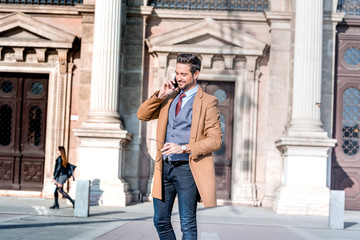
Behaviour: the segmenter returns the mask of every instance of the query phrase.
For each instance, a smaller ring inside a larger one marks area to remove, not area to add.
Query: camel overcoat
[[[220,115],[217,106],[218,103],[217,98],[206,93],[199,87],[194,100],[192,121],[189,144],[191,152],[189,158],[189,162],[192,173],[200,195],[201,201],[205,207],[212,207],[216,206],[215,169],[212,153],[220,149],[222,142],[222,132],[220,126]],[[163,146],[166,136],[166,130],[170,105],[173,100],[180,91],[176,91],[164,99],[157,98],[158,90],[138,108],[137,116],[140,120],[147,121],[154,119],[158,119],[157,128],[157,154],[156,159],[160,158],[162,154],[160,150]],[[162,192],[162,180],[163,158],[160,161],[155,163],[152,196],[162,200],[163,197]]]

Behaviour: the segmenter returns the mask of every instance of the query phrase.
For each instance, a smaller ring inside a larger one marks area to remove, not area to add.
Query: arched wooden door
[[[213,154],[215,164],[216,182],[217,198],[222,199],[230,199],[231,195],[231,186],[232,156],[233,122],[234,100],[234,83],[224,82],[202,81],[198,81],[203,90],[208,93],[218,98],[218,108],[220,112],[221,129],[223,133],[223,143],[221,149]]]
[[[47,107],[48,79],[48,75],[32,74],[0,73],[0,189],[29,190],[41,191],[43,185],[44,173],[45,149],[46,115]]]
[[[334,125],[335,127],[334,136],[337,140],[337,144],[334,150],[332,165],[331,188],[337,190],[345,190],[345,209],[360,210],[360,117],[360,26],[360,19],[348,19],[337,26],[337,63],[336,86],[336,99]]]

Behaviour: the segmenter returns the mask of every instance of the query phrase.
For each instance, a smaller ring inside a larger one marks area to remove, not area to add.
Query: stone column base
[[[116,206],[125,206],[131,202],[132,195],[129,190],[129,186],[123,178],[124,166],[124,149],[127,143],[133,138],[127,131],[119,129],[77,129],[73,131],[79,139],[80,143],[77,149],[77,155],[79,166],[75,169],[79,172],[78,178],[82,180],[91,180],[90,197],[90,204],[93,205]]]
[[[282,214],[312,215],[324,216],[328,216],[329,210],[330,190],[327,188],[294,187],[283,186],[279,188],[276,192],[276,196],[274,204],[274,209],[277,213]]]
[[[124,182],[120,180],[116,182],[108,182],[96,180],[91,182],[90,195],[90,206],[117,206],[122,207],[126,206],[130,203],[132,199],[132,195],[129,189],[129,184]]]
[[[277,191],[274,204],[275,210],[279,213],[311,215],[320,215],[327,216],[329,211],[329,202],[330,192],[326,185],[327,175],[327,151],[336,144],[336,139],[309,137],[284,137],[275,143],[283,155],[283,176],[282,185]]]
[[[253,206],[258,206],[259,204],[256,198],[256,187],[254,184],[243,182],[244,183],[239,183],[232,187],[232,194],[231,201],[233,204],[237,204]]]

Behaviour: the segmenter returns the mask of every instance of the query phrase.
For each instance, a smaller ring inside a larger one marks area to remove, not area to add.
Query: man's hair
[[[194,55],[195,54],[190,54],[182,53],[177,56],[177,63],[188,64],[190,65],[190,71],[193,75],[196,71],[200,71],[201,67],[201,61],[198,56]]]

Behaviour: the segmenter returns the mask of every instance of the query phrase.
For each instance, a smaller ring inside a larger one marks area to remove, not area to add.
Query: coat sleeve
[[[164,99],[158,98],[157,95],[159,92],[160,91],[156,91],[151,97],[141,104],[137,112],[137,116],[139,120],[146,121],[157,119],[159,116],[162,102],[163,104]]]
[[[55,179],[59,176],[60,172],[60,169],[62,161],[61,157],[59,156],[56,160],[55,166],[54,169],[53,178]]]
[[[192,143],[190,143],[190,147],[193,160],[211,153],[216,151],[220,149],[222,144],[222,134],[220,120],[220,115],[219,111],[217,107],[219,101],[215,98],[211,98],[209,102],[205,108],[204,115],[203,134],[199,138],[199,140]]]

